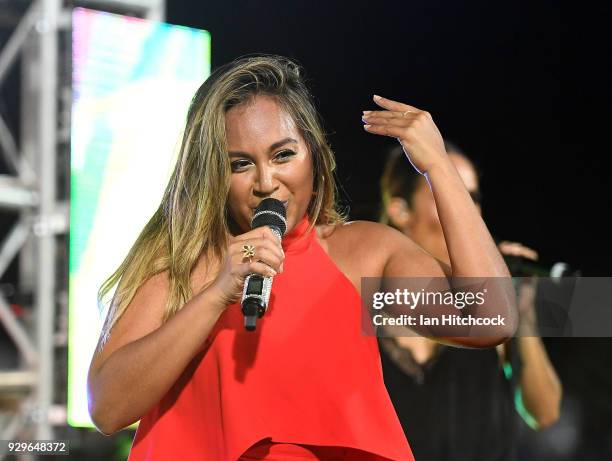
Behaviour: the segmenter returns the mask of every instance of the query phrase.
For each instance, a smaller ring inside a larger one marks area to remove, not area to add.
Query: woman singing
[[[509,273],[479,213],[444,150],[442,139],[430,115],[409,105],[374,96],[380,110],[363,113],[366,132],[398,138],[414,167],[429,179],[435,198],[450,255],[450,267],[432,257],[401,232],[370,221],[347,223],[335,207],[334,156],[327,143],[314,105],[296,64],[284,57],[246,57],[217,69],[196,92],[190,107],[178,160],[158,210],[145,227],[122,264],[100,289],[101,298],[117,285],[88,377],[89,409],[95,425],[107,435],[140,420],[129,460],[387,460],[413,460],[411,452],[384,385],[376,337],[361,334],[361,277],[448,277],[453,275],[509,278]],[[253,273],[275,277],[269,307],[254,331],[246,331],[239,303],[246,275]],[[249,230],[254,209],[268,197],[280,200],[286,207],[287,232],[280,242],[267,227]],[[513,321],[490,336],[457,337],[447,341],[470,347],[491,347],[513,335]],[[490,310],[514,319],[514,306],[510,302],[488,306]]]

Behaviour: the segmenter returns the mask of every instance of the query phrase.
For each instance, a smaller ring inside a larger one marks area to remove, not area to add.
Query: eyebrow
[[[269,146],[268,152],[271,152],[282,146],[286,144],[293,143],[297,144],[299,142],[293,138],[288,137],[274,143]],[[251,157],[250,153],[239,151],[230,151],[228,156],[233,157],[242,156]]]

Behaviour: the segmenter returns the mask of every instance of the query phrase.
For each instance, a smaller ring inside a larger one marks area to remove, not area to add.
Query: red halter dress
[[[361,334],[361,302],[358,292],[318,243],[315,228],[308,232],[309,222],[305,217],[282,241],[285,254],[284,271],[274,278],[268,311],[258,322],[256,332],[246,332],[239,303],[230,305],[220,317],[198,353],[166,395],[143,416],[138,427],[128,461],[164,461],[309,460],[410,461],[414,459],[384,384],[376,337]]]

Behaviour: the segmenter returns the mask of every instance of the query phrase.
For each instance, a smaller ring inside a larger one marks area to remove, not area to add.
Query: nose
[[[278,188],[278,183],[275,177],[274,167],[273,169],[267,165],[262,165],[257,168],[257,177],[254,186],[253,193],[258,197],[267,197],[272,195]]]

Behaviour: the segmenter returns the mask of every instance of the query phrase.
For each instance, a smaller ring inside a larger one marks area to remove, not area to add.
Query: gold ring
[[[243,259],[251,258],[255,256],[255,247],[252,245],[248,244],[244,244],[242,247],[241,252],[242,250]]]

